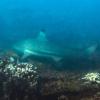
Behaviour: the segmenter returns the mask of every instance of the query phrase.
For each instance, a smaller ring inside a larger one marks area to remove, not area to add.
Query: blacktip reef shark
[[[71,56],[75,55],[76,56],[80,54],[79,51],[81,50],[72,49],[65,47],[64,48],[59,45],[58,45],[54,43],[52,43],[49,41],[48,40],[46,37],[46,36],[45,32],[41,31],[40,31],[37,37],[32,39],[28,39],[20,42],[14,45],[13,48],[15,50],[23,54],[22,59],[24,59],[28,57],[29,56],[31,56],[44,57],[48,59],[51,58],[55,61],[57,62],[61,60],[63,58],[67,56]],[[95,51],[97,47],[97,45],[92,45],[85,50],[83,50],[83,52],[87,52],[90,56],[94,51],[95,53]]]

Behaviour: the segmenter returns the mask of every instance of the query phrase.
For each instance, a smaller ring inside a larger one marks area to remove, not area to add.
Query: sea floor
[[[75,71],[67,70],[57,70],[53,68],[50,68],[54,66],[52,66],[46,63],[45,65],[44,63],[32,60],[32,59],[27,62],[19,62],[11,59],[9,55],[3,55],[0,59],[0,100],[100,100],[100,70],[99,68],[94,70]]]

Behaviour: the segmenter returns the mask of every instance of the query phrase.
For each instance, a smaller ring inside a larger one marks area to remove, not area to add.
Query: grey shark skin
[[[28,39],[20,42],[14,45],[13,49],[19,52],[23,53],[22,59],[24,59],[28,57],[29,56],[33,56],[31,55],[39,57],[44,57],[48,59],[51,58],[55,61],[59,61],[64,57],[66,56],[66,52],[65,48],[60,47],[62,46],[56,45],[54,44],[47,40],[47,39],[44,32],[40,31],[37,38],[33,39]]]
[[[65,48],[62,47],[56,44],[52,43],[49,41],[47,39],[44,32],[40,31],[37,38],[33,39],[28,39],[23,41],[16,44],[15,44],[13,48],[17,51],[22,53],[23,54],[22,59],[24,59],[28,57],[29,56],[31,56],[44,57],[48,59],[51,58],[55,61],[57,62],[61,60],[63,58],[69,56],[75,56],[80,55],[83,51],[84,53],[82,54],[86,53],[84,54],[88,54],[90,55],[95,52],[97,46],[95,45],[90,46],[81,52],[80,51],[79,47],[77,50],[77,45],[75,48],[75,46],[72,48],[65,47]]]

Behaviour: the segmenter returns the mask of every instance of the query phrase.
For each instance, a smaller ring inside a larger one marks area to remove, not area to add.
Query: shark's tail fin
[[[53,65],[57,68],[61,68],[63,65],[62,61],[62,57],[56,57],[54,56],[52,57],[53,61]]]
[[[96,43],[95,45],[93,45],[89,46],[86,50],[87,55],[91,56],[96,50],[98,46]]]

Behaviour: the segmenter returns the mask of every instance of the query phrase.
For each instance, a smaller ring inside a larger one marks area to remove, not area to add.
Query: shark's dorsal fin
[[[38,35],[37,39],[41,41],[48,41],[46,37],[46,33],[42,31],[40,31]]]

